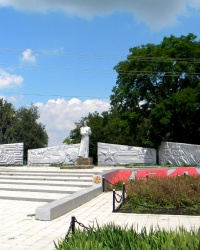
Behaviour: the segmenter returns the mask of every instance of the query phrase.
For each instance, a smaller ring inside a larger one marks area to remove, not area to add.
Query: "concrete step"
[[[92,183],[93,173],[85,172],[62,170],[55,171],[34,170],[27,170],[19,169],[21,170],[10,169],[6,169],[0,168],[0,199],[13,200],[35,201],[44,202],[49,202],[66,197],[76,192],[86,188],[92,186],[93,182]]]
[[[35,186],[33,185],[23,185],[17,186],[14,184],[9,185],[9,184],[4,185],[0,184],[0,191],[4,190],[7,191],[15,191],[32,192],[44,192],[55,193],[59,193],[66,194],[64,193],[71,194],[78,191],[84,189],[76,186],[72,187],[66,187],[68,186],[63,187],[57,186],[58,187],[46,186],[45,187],[40,185]]]
[[[26,176],[30,175],[33,176],[41,176],[58,177],[79,177],[77,178],[86,177],[84,178],[89,177],[91,177],[91,174],[87,174],[81,173],[83,174],[75,173],[57,173],[59,172],[53,173],[37,173],[33,172],[35,173],[30,172],[22,173],[24,172],[20,173],[19,172],[15,173],[14,171],[2,172],[0,170],[0,176]]]
[[[11,191],[0,190],[0,197],[4,197],[2,198],[9,197],[13,197],[17,198],[17,197],[21,200],[29,200],[33,199],[34,200],[43,201],[45,199],[52,200],[50,201],[56,200],[67,196],[71,194],[69,194],[49,193],[48,191],[46,192],[35,192]]]
[[[3,180],[0,181],[0,185],[3,184],[7,184],[24,185],[34,185],[51,186],[72,187],[80,187],[84,188],[88,187],[92,185],[92,181],[90,182],[78,182],[68,181],[70,182],[62,181],[53,181],[55,182],[49,181],[40,181],[42,180],[30,182],[30,180],[23,180],[23,182],[20,180],[14,180],[8,181],[3,179]]]
[[[41,202],[45,202],[49,203],[55,200],[55,199],[38,198],[23,197],[19,197],[5,196],[4,196],[0,196],[0,199],[3,200],[13,200],[22,201],[26,201]]]
[[[32,180],[52,181],[52,182],[55,181],[63,181],[68,182],[66,181],[81,182],[79,181],[84,182],[91,182],[91,178],[85,177],[87,178],[83,177],[74,177],[68,178],[64,177],[62,178],[50,177],[46,176],[40,177],[41,176],[35,177],[33,177],[31,175],[24,177],[10,176],[6,176],[4,177],[0,176],[0,181],[3,180]]]
[[[8,168],[10,169],[8,169],[0,167],[0,173],[13,173],[11,172],[16,173],[38,173],[43,174],[41,173],[58,174],[56,173],[61,174],[67,174],[84,175],[93,175],[94,171],[90,171],[86,170],[84,171],[66,170],[62,170],[58,169],[57,171],[53,170],[37,170],[39,169],[35,170],[27,170],[27,167],[26,170],[21,169],[23,170],[16,169],[16,171],[13,167],[13,169]]]

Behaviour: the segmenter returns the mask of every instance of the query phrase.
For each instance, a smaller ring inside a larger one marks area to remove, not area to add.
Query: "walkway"
[[[64,238],[70,224],[71,216],[75,216],[77,220],[86,226],[95,224],[96,222],[100,225],[109,223],[110,222],[114,222],[119,225],[126,226],[134,226],[137,230],[141,230],[142,227],[147,227],[148,229],[151,227],[156,228],[158,227],[168,229],[174,229],[180,226],[184,226],[188,231],[192,228],[198,229],[200,226],[200,216],[180,216],[158,215],[146,215],[130,214],[112,213],[112,192],[102,193],[102,194],[89,202],[68,213],[67,214],[52,221],[43,221],[35,220],[34,214],[35,212],[35,208],[44,204],[44,202],[9,200],[0,200],[0,245],[1,250],[54,250],[54,245],[53,241],[56,241],[60,238]]]

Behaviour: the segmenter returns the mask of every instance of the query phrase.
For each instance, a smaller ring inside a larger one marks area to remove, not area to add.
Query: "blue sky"
[[[116,82],[117,75],[113,69],[119,62],[126,59],[130,48],[149,43],[159,44],[165,36],[173,35],[178,36],[194,33],[200,39],[199,25],[200,21],[200,0],[181,0],[177,1],[171,0],[123,0],[98,1],[90,0],[35,0],[30,3],[26,0],[0,0],[0,97],[12,103],[17,108],[33,104],[37,105],[41,116],[40,120],[46,127],[49,138],[49,146],[60,145],[65,137],[69,135],[70,130],[75,127],[74,122],[79,121],[81,117],[87,116],[89,112],[93,113],[95,111],[101,112],[109,109],[109,97]]]

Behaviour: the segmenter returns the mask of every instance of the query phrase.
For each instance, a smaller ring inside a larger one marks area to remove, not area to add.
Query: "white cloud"
[[[188,0],[188,5],[192,7],[193,8],[198,8],[196,9],[200,8],[200,1],[198,0]]]
[[[94,113],[96,111],[100,113],[109,109],[110,105],[108,101],[102,100],[96,100],[98,99],[82,101],[76,98],[72,98],[71,100],[60,99],[55,100],[49,100],[46,104],[40,103],[34,104],[39,108],[40,117],[39,121],[46,126],[46,130],[49,136],[49,146],[61,145],[63,140],[68,136],[71,130],[75,128],[75,122],[78,122],[81,118],[86,116],[90,113]]]
[[[112,13],[116,11],[124,11],[131,12],[136,19],[140,21],[144,21],[148,25],[154,28],[160,28],[175,22],[177,15],[182,14],[186,14],[188,7],[193,8],[200,9],[200,0],[167,0],[169,1],[163,0],[111,0],[107,1],[107,0],[96,1],[92,0],[59,0],[36,0],[32,1],[22,0],[0,0],[0,7],[4,7],[9,6],[19,10],[40,11],[54,11],[58,10],[66,12],[70,16],[76,15],[85,18],[90,18],[97,15],[103,15]]]
[[[34,63],[36,62],[36,57],[32,54],[32,50],[31,49],[27,49],[23,51],[22,54],[21,59],[23,62]]]
[[[1,95],[0,98],[1,99],[7,100],[8,102],[15,103],[19,102],[23,99],[23,95],[20,95],[7,97],[3,95]]]
[[[11,74],[0,68],[0,89],[11,88],[20,87],[23,81],[24,80],[22,76],[14,74]]]

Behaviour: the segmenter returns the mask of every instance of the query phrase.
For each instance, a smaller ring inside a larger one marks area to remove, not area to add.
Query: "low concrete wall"
[[[188,144],[183,143],[167,142],[162,142],[160,147],[159,148],[159,164],[163,165],[168,164],[176,165],[178,166],[191,165],[196,166],[200,166],[200,145]]]
[[[78,153],[80,145],[81,144],[73,144],[69,145],[65,145],[52,147],[33,149],[28,150],[28,164],[29,166],[40,165],[61,164],[75,164],[76,161],[78,157]]]
[[[103,143],[98,143],[98,165],[101,166],[107,166],[126,165],[138,163],[145,164],[156,164],[156,150],[152,148],[147,148],[130,146],[113,144]]]
[[[24,144],[22,143],[13,143],[11,144],[1,144],[0,147],[0,165],[11,165],[16,166],[14,165],[20,166],[18,165],[23,165],[23,160],[24,150],[23,152]]]
[[[102,173],[94,173],[93,178],[93,186],[90,187],[79,191],[69,196],[67,196],[61,199],[56,200],[52,202],[36,208],[35,214],[37,219],[45,221],[49,221],[57,218],[84,204],[99,195],[103,192],[102,181],[103,176],[107,179],[108,176],[113,176],[112,172],[114,172],[114,176],[115,174],[115,170],[109,170]]]
[[[52,202],[37,208],[36,209],[36,218],[40,220],[47,221],[49,221],[59,217],[85,203],[96,197],[98,195],[102,193],[102,184],[98,184],[93,186],[77,192],[71,195],[66,197]]]

